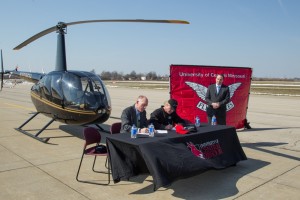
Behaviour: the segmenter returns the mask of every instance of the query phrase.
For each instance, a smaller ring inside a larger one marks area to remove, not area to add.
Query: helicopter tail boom
[[[17,66],[15,70],[6,70],[5,73],[9,73],[10,74],[21,78],[30,82],[35,83],[39,81],[45,74],[41,73],[29,72],[22,71],[18,71],[18,67]]]

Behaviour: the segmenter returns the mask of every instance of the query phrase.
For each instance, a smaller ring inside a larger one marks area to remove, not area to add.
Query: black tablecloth
[[[184,135],[176,134],[176,131],[169,131],[168,134],[157,134],[152,138],[145,136],[139,136],[135,139],[131,139],[129,134],[116,134],[107,136],[106,140],[111,164],[112,176],[115,183],[121,180],[129,180],[129,178],[140,174],[149,173],[153,178],[155,191],[160,187],[169,185],[177,179],[195,175],[210,169],[221,169],[233,165],[242,160],[246,160],[247,158],[241,147],[235,128],[221,125],[213,126],[204,125],[199,128],[196,133],[191,133]]]

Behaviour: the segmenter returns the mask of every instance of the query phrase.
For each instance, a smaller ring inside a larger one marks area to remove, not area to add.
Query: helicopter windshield
[[[110,99],[105,97],[108,93],[102,88],[104,88],[101,79],[94,75],[88,76],[92,73],[73,73],[69,72],[64,74],[62,80],[62,87],[65,101],[64,105],[71,107],[78,107],[82,109],[89,110],[97,110],[97,109],[110,107]]]

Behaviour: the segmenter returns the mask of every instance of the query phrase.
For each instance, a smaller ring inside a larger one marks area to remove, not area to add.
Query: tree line
[[[122,72],[112,71],[113,72],[107,71],[103,71],[98,75],[100,76],[102,80],[167,80],[169,79],[169,75],[163,75],[165,76],[159,75],[153,71],[146,73],[137,73],[134,71],[129,72],[131,73],[126,74]]]
[[[169,79],[169,75],[159,75],[155,72],[153,71],[146,73],[136,73],[135,71],[131,71],[131,72],[126,74],[122,72],[112,71],[113,72],[107,71],[102,71],[101,74],[97,74],[101,77],[102,80],[151,80],[164,81],[168,81]],[[253,75],[252,80],[255,81],[300,81],[300,78],[274,78],[258,77],[254,77]],[[96,73],[94,72],[96,71],[92,70],[93,73]]]

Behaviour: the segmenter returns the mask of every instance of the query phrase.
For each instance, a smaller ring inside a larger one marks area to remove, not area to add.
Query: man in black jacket
[[[122,124],[121,127],[121,133],[130,133],[132,125],[134,124],[138,128],[138,132],[143,133],[147,133],[148,131],[147,125],[148,127],[146,115],[146,110],[145,110],[148,105],[148,100],[146,96],[140,95],[137,99],[134,105],[130,106],[123,110],[121,117]]]
[[[175,125],[176,124],[181,123],[179,124],[185,125],[185,121],[177,115],[176,111],[177,105],[178,105],[176,100],[174,99],[170,99],[164,103],[164,105],[152,112],[150,116],[150,122],[154,124],[155,129],[162,130],[168,130],[172,129]]]
[[[222,125],[226,125],[226,105],[230,100],[230,94],[228,86],[222,84],[224,79],[224,77],[221,73],[216,76],[216,84],[213,84],[208,87],[205,99],[208,105],[207,110],[208,123],[211,124],[211,121],[213,114],[216,118],[217,122],[217,124]]]

